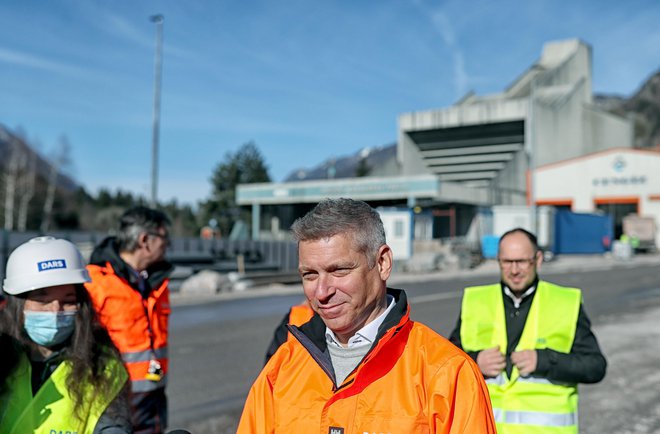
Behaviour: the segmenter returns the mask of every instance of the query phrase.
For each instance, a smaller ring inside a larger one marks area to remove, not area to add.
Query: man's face
[[[391,272],[392,254],[388,246],[384,245],[379,249],[374,268],[369,268],[366,255],[355,250],[348,235],[336,235],[330,238],[311,241],[303,241],[299,243],[299,271],[302,277],[304,292],[314,311],[318,313],[328,328],[333,331],[341,343],[346,343],[351,336],[365,325],[375,319],[386,307],[386,281]]]
[[[542,261],[542,256],[540,252],[535,252],[534,247],[528,238],[522,233],[515,232],[502,239],[499,248],[498,259],[501,272],[501,279],[510,290],[515,293],[520,293],[530,286],[537,276],[537,269],[540,265]]]
[[[145,251],[148,256],[149,265],[156,263],[164,259],[167,248],[169,245],[169,234],[166,227],[162,227],[146,233],[145,247]]]

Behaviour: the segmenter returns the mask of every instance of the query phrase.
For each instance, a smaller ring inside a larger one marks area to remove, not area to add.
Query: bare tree
[[[44,233],[49,231],[52,220],[52,212],[60,169],[69,165],[71,160],[70,158],[71,148],[70,142],[66,136],[62,135],[59,140],[56,150],[53,156],[50,160],[50,170],[48,178],[48,183],[45,202],[44,202],[42,223],[40,230]]]
[[[4,176],[5,180],[4,215],[4,230],[13,230],[14,228],[15,199],[17,192],[18,176],[19,176],[21,160],[21,150],[17,140],[12,137],[8,139],[9,153],[9,157],[6,161],[6,164]]]
[[[36,167],[36,152],[30,152],[26,150],[23,154],[21,169],[22,175],[20,179],[20,196],[17,223],[17,229],[20,231],[25,231],[27,227],[27,223],[29,204],[34,196],[35,192],[37,172]]]

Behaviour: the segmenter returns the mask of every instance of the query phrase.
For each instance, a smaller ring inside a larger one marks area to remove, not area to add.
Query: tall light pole
[[[160,14],[150,16],[150,21],[156,24],[156,40],[154,93],[153,123],[152,140],[152,160],[151,183],[151,207],[157,207],[157,201],[158,167],[159,124],[160,120],[160,100],[161,86],[162,64],[162,41],[163,25],[164,17]]]

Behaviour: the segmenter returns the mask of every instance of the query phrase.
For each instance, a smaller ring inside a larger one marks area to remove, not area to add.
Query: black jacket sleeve
[[[454,329],[451,333],[449,339],[454,345],[463,350],[460,336],[461,322],[461,316],[459,312],[459,314],[456,325]],[[467,354],[476,362],[477,357],[480,351],[466,351],[466,355]]]
[[[591,329],[591,324],[581,304],[578,317],[575,338],[569,354],[562,353],[549,349],[537,350],[538,357],[537,368],[533,375],[543,377],[554,381],[574,383],[597,383],[603,379],[606,372],[607,362],[601,351],[596,338]]]
[[[273,337],[266,352],[264,364],[266,364],[272,356],[278,350],[281,345],[287,341],[288,335],[288,330],[286,326],[289,322],[291,310],[289,310],[275,329]]]
[[[133,429],[130,413],[130,407],[128,397],[130,386],[130,380],[123,389],[115,398],[101,415],[94,429],[93,434],[133,434]]]

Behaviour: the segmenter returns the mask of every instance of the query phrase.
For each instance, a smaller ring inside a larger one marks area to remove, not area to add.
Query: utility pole
[[[528,171],[528,181],[527,186],[528,204],[530,211],[530,230],[538,236],[537,231],[538,230],[537,217],[536,196],[535,191],[536,149],[537,111],[535,106],[536,100],[537,76],[531,78],[530,89],[529,102],[526,126],[526,140],[525,147]]]
[[[163,25],[164,17],[160,14],[150,16],[150,21],[156,24],[156,40],[154,94],[153,122],[152,143],[151,193],[151,207],[157,207],[158,163],[159,130],[160,116],[160,101],[161,87],[162,65],[162,41]]]

